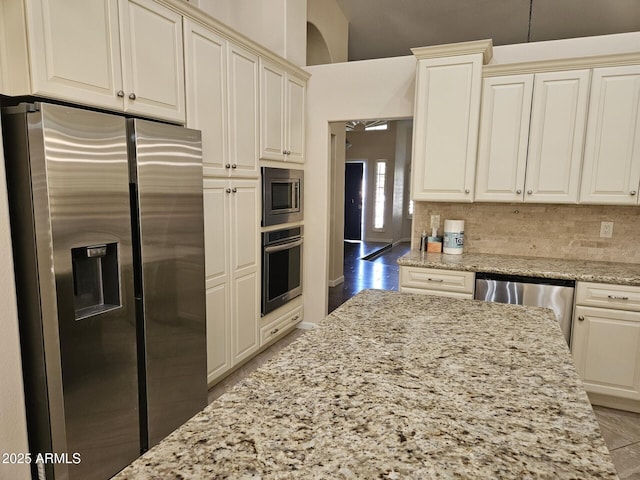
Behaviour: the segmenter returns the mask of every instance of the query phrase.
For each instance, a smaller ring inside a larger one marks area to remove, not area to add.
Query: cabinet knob
[[[520,195],[521,193],[522,195],[522,191],[523,190],[520,189],[516,190],[516,194]]]
[[[234,187],[232,190],[233,193],[237,193],[237,188]]]
[[[232,170],[233,169],[236,169],[237,167],[237,163],[236,165],[235,163],[231,165]]]
[[[532,195],[533,191],[531,190],[527,190],[527,194],[530,195]]]
[[[470,189],[465,189],[465,194],[469,194],[470,193]]]
[[[229,188],[227,188],[226,191],[227,194],[230,194],[231,193],[231,189]]]
[[[123,90],[119,90],[116,95],[121,98],[122,98],[126,95],[125,94]]]
[[[135,93],[131,93],[130,95],[129,93],[129,99],[134,100],[136,99],[136,95]]]
[[[631,196],[635,196],[637,192],[634,190],[633,189],[630,193]]]
[[[580,321],[584,321],[585,319],[585,317],[583,316],[579,316],[578,319]]]
[[[228,163],[226,165],[225,163],[225,168],[228,169],[232,166]]]

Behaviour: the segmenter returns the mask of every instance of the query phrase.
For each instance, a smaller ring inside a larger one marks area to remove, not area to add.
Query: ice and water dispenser
[[[102,313],[117,308],[121,306],[120,295],[118,256],[118,243],[107,243],[96,245],[84,246],[71,249],[74,297],[75,319],[78,320]]]

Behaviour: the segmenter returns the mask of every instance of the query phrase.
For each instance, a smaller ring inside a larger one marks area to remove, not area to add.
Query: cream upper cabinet
[[[637,205],[640,183],[640,65],[593,69],[593,74],[584,159],[583,175],[579,203]]]
[[[184,28],[185,32],[185,65],[187,109],[187,127],[202,130],[203,170],[205,175],[228,176],[231,170],[228,156],[229,144],[228,136],[227,67],[227,40],[197,23],[185,19]]]
[[[182,29],[182,16],[150,0],[119,0],[119,6],[123,70],[124,110],[130,113],[151,116],[185,123],[184,67]]]
[[[31,94],[185,123],[184,74],[182,36],[182,16],[150,0],[25,0],[26,24],[24,32],[28,37],[28,52],[24,49],[24,55],[11,54],[7,60],[9,68],[19,71],[26,65],[29,75],[20,75],[21,83],[3,91],[8,94]],[[21,43],[15,27],[10,33],[12,42],[19,51]],[[14,8],[8,10],[11,22],[20,19]]]
[[[230,167],[230,175],[235,176],[257,177],[259,173],[258,169],[259,147],[259,60],[257,55],[233,43],[229,43],[228,54],[228,106],[229,150],[227,163]]]
[[[578,195],[589,89],[589,69],[486,78],[484,82],[475,199],[479,201],[520,201],[542,203],[577,203]]]
[[[420,201],[448,201],[471,202],[473,198],[481,91],[481,72],[483,55],[479,53],[465,55],[419,59],[417,69],[415,98],[412,166],[412,199]]]
[[[533,90],[533,74],[485,78],[483,82],[483,88],[478,153],[475,201],[507,202],[522,201],[524,190],[531,105]]]
[[[535,74],[525,186],[525,201],[543,203],[577,203],[579,192],[589,87],[590,70],[576,70]]]
[[[261,103],[260,148],[260,158],[267,160],[304,162],[305,108],[306,86],[306,80],[295,77],[281,68],[268,61],[261,59],[260,89]]]

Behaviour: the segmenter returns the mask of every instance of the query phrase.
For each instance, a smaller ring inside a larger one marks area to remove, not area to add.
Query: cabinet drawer
[[[410,291],[407,289],[415,289],[440,291],[460,293],[473,294],[474,288],[475,272],[466,272],[415,267],[400,267],[400,286],[402,291]]]
[[[260,328],[260,345],[263,345],[298,323],[302,320],[302,305],[288,312],[281,316],[277,317]]]
[[[640,287],[620,285],[578,282],[576,286],[576,304],[580,305],[602,307],[613,309],[625,310],[640,311]]]

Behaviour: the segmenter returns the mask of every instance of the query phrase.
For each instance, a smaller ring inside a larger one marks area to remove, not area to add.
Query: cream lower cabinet
[[[305,155],[305,114],[306,78],[297,77],[268,61],[261,59],[260,66],[261,117],[260,130],[260,159],[303,163]]]
[[[183,123],[185,119],[184,72],[181,15],[151,0],[31,0],[4,6],[3,18],[6,40],[13,45],[5,59],[9,78],[2,93],[9,95],[31,94]],[[20,3],[24,6],[24,12],[18,7]]]
[[[577,203],[580,180],[589,88],[590,70],[574,70],[532,74],[492,77],[483,80],[483,94],[479,140],[475,201],[555,203]]]
[[[212,383],[236,365],[254,354],[260,347],[259,321],[260,317],[259,192],[259,182],[255,180],[235,180],[204,178],[205,243],[205,263],[207,294],[207,359],[208,382]]]
[[[400,292],[407,293],[418,293],[459,298],[473,299],[475,283],[475,273],[458,271],[436,269],[406,266],[400,266]]]
[[[640,189],[640,65],[606,68],[593,68],[593,74],[585,148],[583,174],[579,203],[633,205],[637,205]]]
[[[577,370],[590,397],[592,403],[617,408],[635,411],[640,411],[640,287],[634,287],[578,282],[576,293],[576,307],[574,311],[572,339],[572,353]]]

